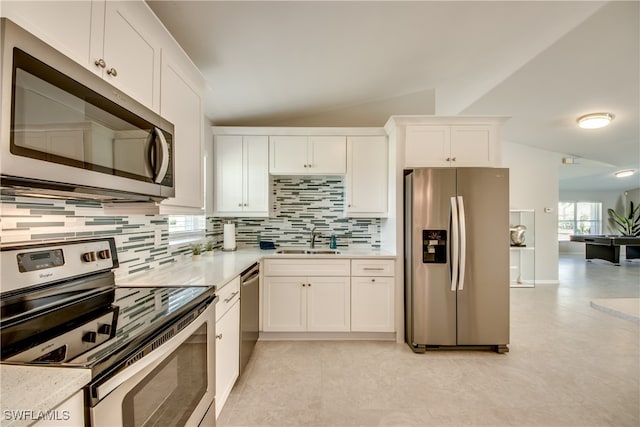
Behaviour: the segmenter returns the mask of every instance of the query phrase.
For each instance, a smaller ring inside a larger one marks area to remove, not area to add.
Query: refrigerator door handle
[[[462,291],[464,287],[466,263],[466,229],[465,212],[463,199],[462,195],[457,197],[458,202],[459,218],[460,244],[459,249],[460,266],[459,268],[460,270],[458,284],[458,290]]]
[[[451,216],[452,220],[451,225],[451,235],[450,239],[452,243],[452,257],[451,264],[452,268],[451,279],[451,291],[457,291],[458,275],[458,258],[459,254],[458,239],[459,239],[458,234],[459,230],[458,219],[458,208],[457,204],[456,197],[451,197]]]

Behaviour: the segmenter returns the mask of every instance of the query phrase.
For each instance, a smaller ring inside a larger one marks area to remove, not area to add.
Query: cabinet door
[[[441,166],[449,166],[450,150],[450,126],[440,125],[423,125],[419,126],[406,126],[405,143],[405,166],[410,167]]]
[[[362,332],[394,332],[394,277],[351,277],[351,330]]]
[[[493,149],[492,136],[492,126],[483,125],[461,125],[461,126],[451,126],[451,152],[452,166],[458,166],[462,167],[469,166],[492,166]]]
[[[346,170],[346,137],[342,136],[311,136],[308,140],[308,153],[307,157],[308,163],[308,172],[312,174],[345,174]]]
[[[269,151],[268,136],[243,136],[244,150],[244,202],[243,210],[245,214],[260,215],[267,216],[269,211],[269,177],[268,166],[269,162],[268,153]]]
[[[349,277],[313,277],[308,279],[306,290],[307,292],[307,331],[350,331],[350,288]]]
[[[220,413],[232,389],[239,374],[239,338],[240,304],[238,300],[221,319],[216,322],[216,371],[215,375],[216,389],[216,417]]]
[[[113,1],[106,1],[104,28],[104,49],[102,57],[106,63],[102,77],[115,86],[155,111],[159,108],[159,93],[160,47],[147,31],[152,14],[142,2]]]
[[[388,183],[388,165],[387,142],[385,136],[364,136],[360,137],[348,137],[347,142],[346,209],[347,216],[358,216],[365,215],[386,216],[388,195],[387,187]]]
[[[263,331],[306,331],[307,327],[307,320],[306,287],[302,285],[307,283],[306,278],[302,277],[265,277],[264,284],[264,303]]]
[[[198,209],[204,209],[203,167],[203,143],[202,139],[203,125],[202,101],[199,92],[183,77],[186,73],[182,73],[174,61],[166,55],[163,58],[161,102],[160,114],[174,125],[174,133],[173,150],[175,197],[164,201],[162,205],[167,205]]]
[[[2,1],[2,16],[6,17],[44,41],[75,61],[95,72],[99,71],[90,59],[92,42],[97,41],[101,46],[102,32],[102,27],[104,20],[104,1]],[[101,28],[96,33],[92,35],[92,18],[95,14],[95,24]]]
[[[269,172],[276,175],[291,174],[303,174],[308,173],[307,146],[308,138],[305,136],[271,136],[269,139],[269,147],[270,163]]]
[[[236,136],[219,135],[215,137],[214,159],[215,163],[215,213],[237,213],[242,210],[243,198],[243,136]]]

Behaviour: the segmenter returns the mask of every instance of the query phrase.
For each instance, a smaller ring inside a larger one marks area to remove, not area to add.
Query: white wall
[[[515,209],[535,209],[535,279],[537,283],[556,283],[558,279],[558,264],[557,209],[559,197],[559,184],[558,167],[561,162],[561,154],[538,149],[523,145],[503,141],[503,166],[510,168],[510,208]],[[545,212],[546,207],[551,212]]]

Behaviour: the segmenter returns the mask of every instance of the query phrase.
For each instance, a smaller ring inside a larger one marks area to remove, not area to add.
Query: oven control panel
[[[2,274],[0,282],[1,292],[13,291],[32,286],[39,286],[47,283],[112,269],[118,267],[118,261],[114,238],[99,238],[101,239],[81,240],[53,243],[16,246],[3,246],[0,255],[0,270]]]

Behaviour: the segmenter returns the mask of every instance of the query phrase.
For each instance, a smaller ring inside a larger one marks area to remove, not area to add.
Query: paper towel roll
[[[223,251],[231,251],[236,250],[235,227],[235,223],[225,223],[223,226]]]

